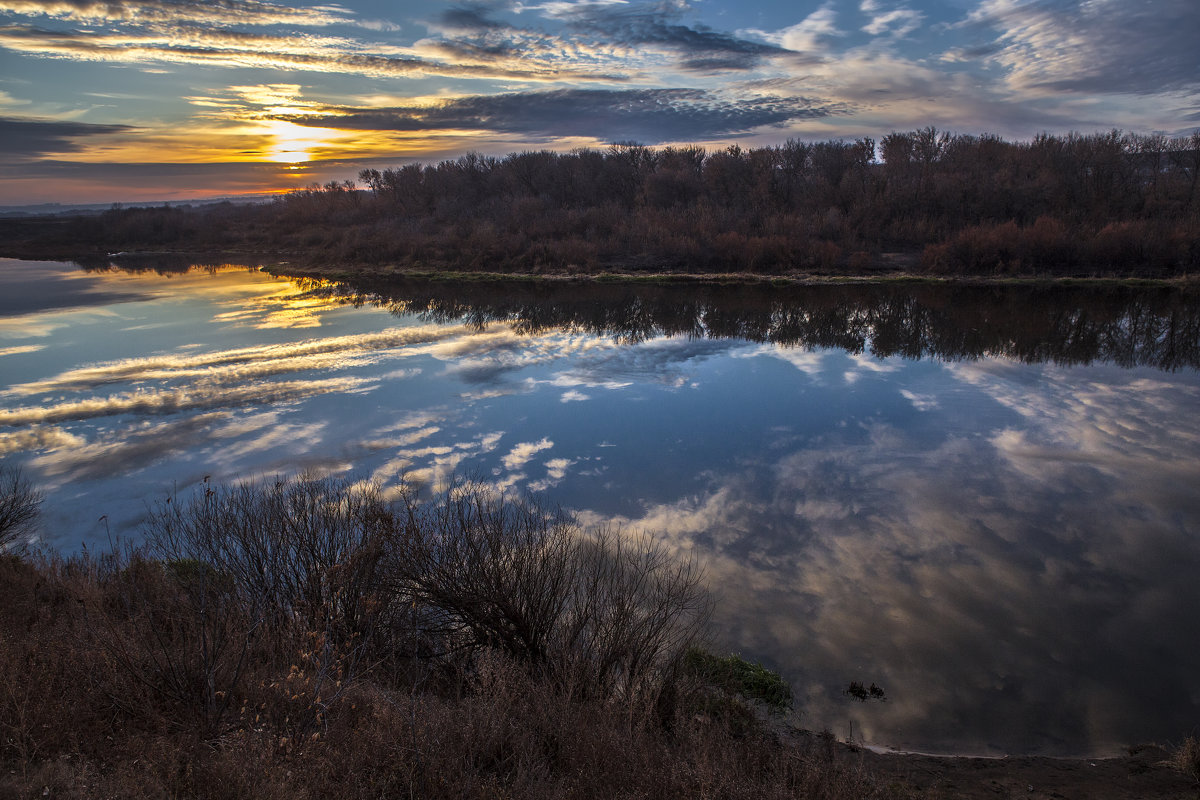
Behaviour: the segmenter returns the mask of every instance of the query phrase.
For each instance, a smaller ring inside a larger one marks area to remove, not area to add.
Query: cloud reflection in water
[[[983,390],[969,401],[986,421],[985,401],[1019,412],[981,430],[950,430],[929,438],[881,422],[841,436],[834,432],[782,455],[747,460],[738,470],[715,472],[705,493],[647,507],[641,516],[614,519],[628,526],[662,531],[676,547],[705,558],[721,591],[718,622],[737,648],[767,658],[801,686],[803,722],[846,735],[849,724],[869,742],[955,752],[1012,752],[1015,742],[1048,753],[1111,753],[1164,729],[1189,730],[1200,708],[1193,680],[1200,665],[1200,623],[1189,610],[1200,606],[1200,509],[1196,380],[1179,385],[1111,368],[1100,371],[983,363],[944,366],[946,380]],[[859,705],[839,694],[851,680],[879,682],[889,692],[887,704]]]

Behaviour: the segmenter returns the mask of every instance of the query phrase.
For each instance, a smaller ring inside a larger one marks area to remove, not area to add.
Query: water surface
[[[1104,754],[1143,740],[1177,741],[1200,723],[1200,498],[1200,302],[1177,290],[904,287],[680,288],[409,283],[348,288],[279,279],[244,268],[85,271],[66,264],[1,261],[0,284],[0,452],[48,490],[41,540],[58,549],[105,548],[110,537],[136,537],[148,503],[193,491],[206,475],[221,481],[314,470],[397,484],[402,478],[438,489],[456,474],[473,474],[503,488],[544,493],[589,523],[612,522],[652,530],[675,550],[702,559],[719,597],[713,640],[782,671],[797,689],[801,724],[877,744],[944,752]],[[888,701],[864,705],[841,694],[851,680],[884,687]]]

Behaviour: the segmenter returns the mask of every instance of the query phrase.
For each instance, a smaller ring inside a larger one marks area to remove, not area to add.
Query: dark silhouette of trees
[[[343,263],[386,263],[409,268],[497,271],[685,270],[699,272],[860,272],[889,265],[885,253],[907,253],[927,271],[938,274],[1089,273],[1178,274],[1200,266],[1200,134],[1175,139],[1110,131],[1096,134],[1039,135],[1028,141],[1009,142],[996,136],[956,134],[930,128],[850,141],[801,142],[747,149],[735,144],[712,152],[695,146],[656,148],[621,142],[602,150],[528,151],[497,158],[473,153],[435,164],[364,170],[358,176],[364,190],[348,181],[314,185],[263,204],[234,207],[114,209],[101,215],[52,224],[46,220],[0,221],[0,232],[15,251],[26,253],[74,242],[107,252],[134,249],[215,249],[277,253]]]

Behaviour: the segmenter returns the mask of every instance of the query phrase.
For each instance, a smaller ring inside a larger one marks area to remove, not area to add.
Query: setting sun
[[[337,132],[331,129],[306,127],[285,121],[274,120],[263,124],[273,140],[265,151],[266,158],[272,162],[294,164],[307,162],[315,158],[314,151],[329,146],[332,138],[338,136]]]

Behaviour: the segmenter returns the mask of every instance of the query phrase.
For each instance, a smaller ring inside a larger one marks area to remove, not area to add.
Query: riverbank
[[[886,252],[818,269],[802,267],[761,271],[738,269],[732,261],[728,266],[691,267],[674,263],[617,261],[586,266],[501,266],[486,262],[463,266],[464,261],[422,261],[405,263],[344,258],[289,248],[177,249],[135,248],[116,252],[73,246],[69,240],[54,239],[38,243],[24,242],[11,236],[1,257],[29,260],[71,261],[91,270],[111,266],[135,270],[182,271],[190,267],[231,264],[257,267],[276,276],[342,281],[422,280],[451,282],[560,283],[564,282],[623,283],[649,285],[715,285],[792,286],[871,283],[985,286],[998,285],[1123,286],[1200,286],[1200,273],[1097,266],[1091,269],[1077,265],[1070,269],[1040,269],[1016,266],[1004,269],[948,273],[922,268],[922,251]],[[0,235],[6,221],[0,219]]]
[[[859,758],[865,768],[887,784],[897,783],[926,796],[964,800],[991,800],[995,798],[1029,798],[1037,800],[1194,800],[1200,793],[1197,783],[1174,766],[1172,749],[1158,744],[1132,746],[1128,755],[1112,758],[1055,758],[1036,756],[1008,756],[1003,758],[864,752],[849,754],[845,758]]]
[[[593,274],[567,271],[513,272],[438,270],[385,266],[299,265],[292,262],[262,264],[262,270],[279,277],[319,279],[340,282],[404,280],[470,283],[488,282],[521,284],[526,283],[562,284],[567,283],[706,286],[711,285],[777,286],[784,287],[819,285],[899,284],[965,286],[1009,286],[1042,285],[1092,287],[1116,286],[1139,287],[1200,287],[1200,275],[1157,277],[1100,274],[1067,276],[1047,274],[996,276],[935,276],[899,269],[882,269],[860,274],[846,273],[825,274],[804,272],[770,275],[741,272],[704,273],[683,271],[606,271]]]

